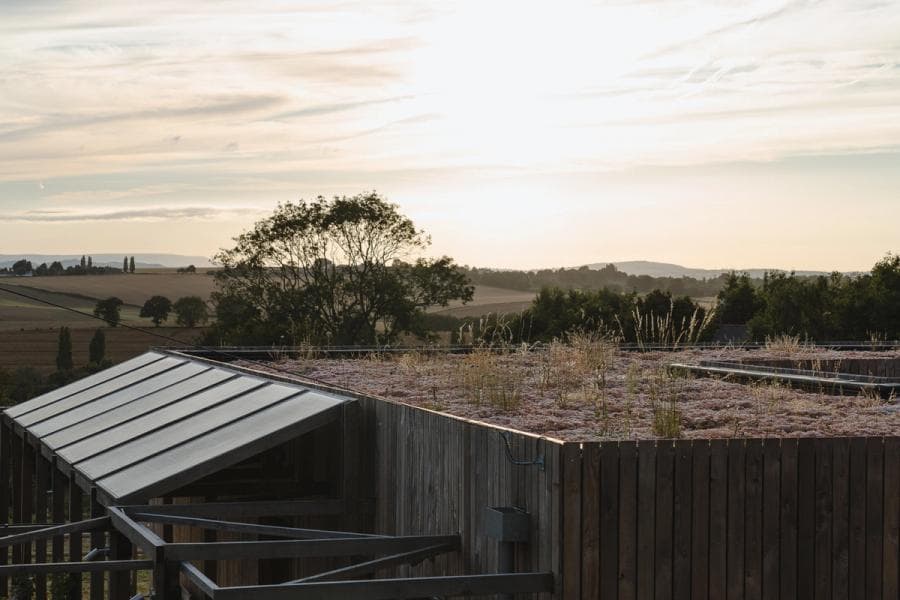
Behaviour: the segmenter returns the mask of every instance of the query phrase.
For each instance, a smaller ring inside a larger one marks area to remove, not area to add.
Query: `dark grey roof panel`
[[[290,397],[215,430],[158,454],[97,481],[98,485],[114,497],[127,500],[147,499],[197,480],[226,466],[216,463],[217,457],[228,456],[234,462],[248,458],[261,451],[258,445],[259,440],[265,440],[267,446],[271,447],[338,418],[341,400],[314,391]]]
[[[158,435],[158,431],[194,415],[205,415],[205,411],[217,405],[248,393],[254,389],[266,385],[264,381],[254,378],[237,378],[194,395],[187,395],[179,401],[137,418],[128,420],[95,436],[89,436],[66,447],[60,448],[57,453],[70,464],[74,464],[106,451],[128,452],[124,449],[115,449],[121,444],[143,438],[153,438]],[[128,459],[125,455],[120,459]]]
[[[130,386],[184,363],[184,360],[171,357],[166,357],[162,359],[138,368],[130,372],[57,401],[49,405],[34,410],[15,419],[20,425],[24,426],[30,430],[32,426],[40,422],[112,393]]]
[[[101,432],[109,434],[108,430],[128,423],[138,418],[185,399],[199,392],[223,382],[228,379],[236,377],[234,373],[219,369],[210,369],[175,384],[112,409],[99,413],[92,417],[77,424],[43,437],[42,440],[50,449],[57,450],[70,444],[85,440]]]
[[[130,372],[137,368],[162,359],[165,355],[155,352],[149,352],[119,364],[37,397],[6,409],[5,413],[12,417],[18,417],[36,409],[46,406],[54,402]]]
[[[220,404],[146,435],[75,464],[76,468],[89,479],[97,480],[123,468],[141,461],[147,457],[164,451],[232,422],[244,419],[251,413],[276,403],[292,395],[300,393],[298,389],[284,385],[271,384]]]
[[[37,437],[44,437],[50,434],[75,425],[93,416],[104,413],[117,407],[148,395],[158,390],[167,388],[211,368],[207,365],[186,362],[178,365],[174,368],[112,393],[103,396],[33,425],[28,430]]]
[[[12,408],[5,412],[43,446],[92,485],[101,485],[113,502],[162,495],[275,446],[339,417],[345,398],[313,390],[299,383],[276,382],[266,377],[173,353],[150,352]]]

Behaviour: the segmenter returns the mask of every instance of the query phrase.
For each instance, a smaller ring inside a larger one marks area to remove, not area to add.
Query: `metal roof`
[[[180,355],[150,352],[3,411],[14,423],[39,441],[43,448],[116,501],[141,501],[162,495],[257,454],[340,417],[340,405],[350,400],[295,384],[275,381]]]

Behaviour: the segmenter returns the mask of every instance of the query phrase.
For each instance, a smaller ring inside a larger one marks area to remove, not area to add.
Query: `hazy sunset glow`
[[[435,254],[450,254],[460,263],[504,267],[570,266],[604,260],[655,259],[700,267],[776,267],[806,269],[866,269],[887,252],[900,249],[900,5],[889,2],[457,2],[180,2],[101,3],[96,2],[4,2],[0,33],[0,253],[165,252],[209,255],[280,201],[378,189],[432,235]]]

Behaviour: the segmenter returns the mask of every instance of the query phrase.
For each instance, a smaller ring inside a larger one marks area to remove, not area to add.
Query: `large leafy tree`
[[[116,327],[121,319],[120,311],[123,301],[116,297],[110,297],[97,302],[93,311],[94,315],[108,322],[109,326]]]
[[[146,300],[140,311],[139,316],[143,318],[150,318],[157,328],[161,322],[167,320],[169,314],[172,310],[172,303],[167,297],[156,295]]]
[[[187,296],[179,299],[172,305],[177,317],[177,324],[186,327],[193,327],[199,324],[205,323],[208,319],[208,309],[206,304],[203,299],[197,296]]]
[[[425,336],[424,309],[436,305],[445,306],[452,300],[470,301],[474,290],[450,258],[428,259],[415,256],[428,246],[431,240],[392,204],[373,192],[350,197],[339,197],[279,205],[272,215],[257,222],[252,229],[235,238],[235,247],[221,251],[215,258],[224,267],[216,273],[217,291],[212,295],[220,338],[231,343],[263,343],[284,340],[339,344],[389,343],[405,332]]]

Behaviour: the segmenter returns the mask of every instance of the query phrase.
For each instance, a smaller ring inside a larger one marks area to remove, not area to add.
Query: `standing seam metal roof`
[[[351,400],[295,384],[279,382],[198,361],[185,356],[150,352],[3,411],[5,415],[83,477],[118,502],[142,501],[162,495],[339,418],[341,404]]]

